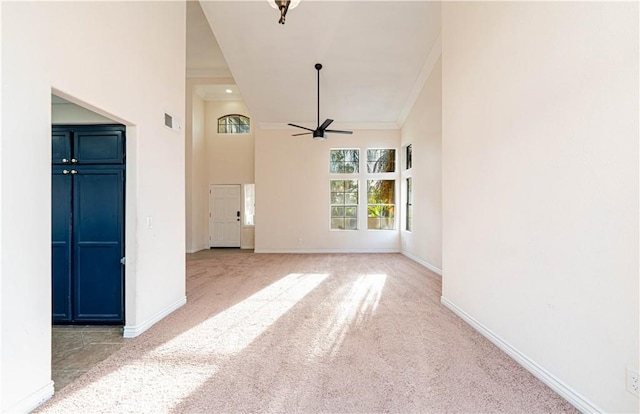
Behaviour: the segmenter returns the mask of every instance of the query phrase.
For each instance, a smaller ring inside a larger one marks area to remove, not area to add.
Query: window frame
[[[332,231],[360,231],[360,221],[359,217],[360,211],[360,180],[357,178],[339,178],[331,177],[329,181],[329,229]],[[348,181],[355,183],[356,189],[356,204],[351,203],[347,205],[346,201],[341,204],[333,204],[333,193],[342,193],[345,197],[348,192],[344,190],[345,184]],[[355,218],[356,222],[356,229],[348,228],[333,228],[333,218],[337,219],[341,218],[345,220],[349,218]],[[332,209],[341,207],[345,209],[345,214],[340,217],[334,217]],[[342,180],[343,184],[343,191],[339,192],[333,191],[333,182],[337,182]],[[346,208],[355,208],[355,217],[348,217],[346,214]]]
[[[241,135],[246,135],[251,133],[251,126],[250,117],[240,114],[227,114],[222,116],[217,119],[217,130],[218,134]],[[234,124],[226,123],[221,125],[221,121],[227,120],[234,117],[245,119],[246,121],[247,132],[241,131],[236,131],[236,132],[228,130],[230,126],[234,126],[239,127],[246,125],[242,123]],[[221,132],[221,126],[225,126],[225,131]]]
[[[255,227],[255,183],[248,183],[243,185],[243,207],[244,211],[243,212],[243,227]],[[253,200],[252,209],[252,214],[249,214],[248,203],[247,205],[248,199],[248,188],[252,188],[250,192],[252,196],[252,202]],[[252,217],[252,223],[247,223],[248,217]]]
[[[397,179],[389,177],[373,177],[369,176],[366,177],[367,195],[366,211],[367,225],[367,230],[376,231],[397,231],[397,218],[398,216],[396,212],[397,200]],[[371,181],[385,181],[392,182],[393,193],[392,198],[393,203],[370,203],[370,194],[369,190],[371,187]],[[371,228],[369,225],[369,219],[374,217],[369,217],[370,208],[373,206],[377,206],[391,208],[394,216],[390,217],[379,216],[378,219],[381,224],[383,218],[391,219],[392,227],[390,228],[382,228],[381,226],[377,228]]]
[[[365,165],[365,174],[369,175],[384,174],[397,174],[397,158],[398,152],[396,148],[366,148],[365,152],[366,156]],[[377,161],[369,161],[369,151],[393,151],[393,171],[382,171],[378,172],[374,171],[369,171],[369,162],[379,162]]]
[[[342,175],[344,174],[359,175],[361,170],[361,159],[360,155],[361,151],[360,148],[329,148],[329,174],[335,174]],[[357,161],[340,161],[346,163],[356,163],[357,170],[352,172],[336,171],[332,171],[332,163],[333,165],[332,157],[332,153],[335,151],[356,151],[358,159]]]
[[[413,198],[413,187],[412,176],[410,176],[405,178],[406,203],[405,206],[405,226],[404,230],[408,232],[412,232],[412,224],[413,208],[412,210],[413,202],[412,204]]]

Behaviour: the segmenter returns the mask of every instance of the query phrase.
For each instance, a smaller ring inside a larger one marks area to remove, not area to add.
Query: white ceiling
[[[422,85],[432,49],[437,48],[440,29],[440,3],[427,1],[334,1],[302,0],[298,7],[288,12],[285,26],[278,24],[279,13],[265,1],[200,1],[204,17],[196,4],[189,2],[187,8],[187,72],[190,77],[219,78],[218,86],[210,91],[211,96],[235,82],[254,119],[264,127],[274,127],[291,122],[316,126],[316,76],[315,63],[322,63],[320,117],[335,119],[334,127],[368,128],[398,128]],[[208,93],[203,85],[199,92],[204,97]],[[208,31],[207,19],[215,37]]]

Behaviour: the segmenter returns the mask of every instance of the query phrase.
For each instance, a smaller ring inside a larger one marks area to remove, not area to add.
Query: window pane
[[[405,162],[406,162],[405,168],[407,169],[411,169],[412,167],[412,146],[410,143],[406,148]]]
[[[346,183],[342,180],[332,180],[331,183],[331,191],[334,192],[343,192],[344,190],[344,183]]]
[[[218,133],[240,134],[246,134],[250,133],[250,119],[242,115],[235,114],[224,116],[218,119]]]
[[[358,189],[358,180],[330,180],[331,216],[331,229],[344,230],[357,230]]]
[[[385,230],[393,230],[394,228],[394,220],[390,218],[385,218],[380,220],[380,229]]]
[[[367,173],[382,173],[395,172],[395,149],[367,149]]]
[[[340,149],[338,150],[330,150],[330,173],[359,173],[359,150],[355,149]]]
[[[406,179],[406,194],[407,198],[406,205],[406,213],[405,228],[407,231],[411,231],[412,205],[412,178],[410,177]]]
[[[395,225],[395,180],[367,180],[367,186],[368,192],[367,196],[368,202],[367,210],[368,224],[368,229],[393,229]]]
[[[344,204],[344,193],[339,193],[335,192],[331,194],[331,204]]]
[[[355,192],[357,193],[358,188],[358,184],[357,180],[345,180],[344,183],[344,190],[347,192]]]
[[[255,225],[255,219],[254,221],[255,213],[255,184],[244,184],[244,194],[245,200],[244,198],[245,214],[245,225]]]
[[[332,218],[331,221],[331,229],[344,230],[345,228],[345,219],[343,218]]]

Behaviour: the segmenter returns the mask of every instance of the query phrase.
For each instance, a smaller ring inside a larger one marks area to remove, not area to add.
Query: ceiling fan
[[[312,132],[300,133],[291,135],[294,136],[306,135],[313,134],[313,139],[318,140],[322,140],[326,139],[325,133],[352,134],[352,131],[338,130],[330,130],[326,128],[334,121],[331,119],[326,119],[321,125],[319,121],[320,117],[320,71],[323,67],[320,63],[315,64],[315,68],[317,71],[317,80],[318,78],[317,87],[317,125],[316,130],[290,123],[288,125],[303,129]]]

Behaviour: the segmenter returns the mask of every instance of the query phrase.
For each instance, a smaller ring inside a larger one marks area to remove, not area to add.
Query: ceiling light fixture
[[[274,8],[280,10],[280,16],[279,23],[285,25],[285,17],[288,10],[296,7],[300,2],[300,0],[268,0],[269,4]]]

